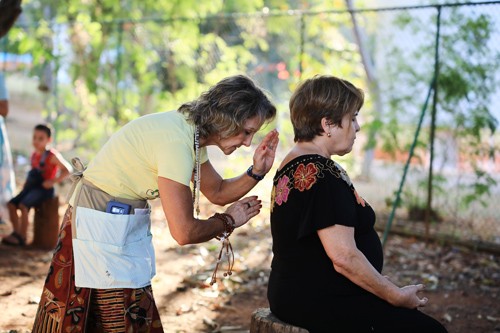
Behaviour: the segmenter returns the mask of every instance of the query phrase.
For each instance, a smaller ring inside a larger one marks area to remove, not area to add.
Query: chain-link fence
[[[185,101],[195,98],[210,85],[227,75],[246,73],[268,91],[279,110],[276,125],[280,131],[282,153],[291,146],[293,137],[288,117],[288,100],[297,82],[315,74],[331,74],[345,78],[364,88],[367,98],[362,114],[362,143],[345,163],[353,175],[360,175],[358,184],[366,198],[382,215],[389,214],[401,184],[400,203],[391,228],[474,242],[494,247],[500,245],[500,217],[494,200],[500,193],[500,173],[499,136],[493,131],[500,116],[500,0],[480,3],[316,12],[298,11],[276,12],[266,10],[255,14],[229,14],[198,18],[179,18],[108,21],[98,21],[87,18],[58,24],[49,18],[34,25],[21,18],[16,27],[2,43],[4,53],[0,65],[12,78],[35,75],[39,77],[39,90],[44,91],[45,117],[57,127],[58,140],[85,149],[89,157],[118,126],[140,115],[175,108]],[[415,149],[405,180],[401,182],[411,144]],[[414,141],[420,117],[423,121],[418,140]],[[432,176],[429,193],[429,171],[432,164]]]

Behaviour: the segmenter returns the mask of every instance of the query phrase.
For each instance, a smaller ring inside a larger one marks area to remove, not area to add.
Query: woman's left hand
[[[278,130],[274,129],[266,135],[255,151],[253,158],[253,173],[262,176],[268,173],[272,166],[274,161],[278,143],[279,141],[279,135]]]
[[[259,214],[262,207],[262,203],[257,196],[250,196],[237,201],[232,204],[227,208],[225,212],[233,217],[235,223],[235,227],[237,228],[245,224],[253,217]]]

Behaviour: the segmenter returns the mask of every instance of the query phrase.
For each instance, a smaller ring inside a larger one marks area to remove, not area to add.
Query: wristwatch
[[[253,173],[253,165],[252,165],[246,170],[247,175],[258,181],[261,181],[264,177],[266,175],[258,175]]]

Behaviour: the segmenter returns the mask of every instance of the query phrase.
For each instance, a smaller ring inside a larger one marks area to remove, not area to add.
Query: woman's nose
[[[360,126],[357,120],[355,122],[355,131],[358,132],[360,131]]]
[[[246,137],[244,141],[243,140],[243,145],[247,147],[249,147],[250,146],[252,141],[253,135]]]

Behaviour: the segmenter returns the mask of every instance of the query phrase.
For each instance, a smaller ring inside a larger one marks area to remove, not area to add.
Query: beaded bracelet
[[[232,271],[234,264],[234,253],[230,242],[229,237],[232,233],[236,227],[234,219],[232,216],[226,213],[215,213],[211,218],[217,219],[223,222],[224,226],[224,231],[219,235],[214,237],[222,242],[222,246],[218,256],[217,261],[210,283],[211,286],[216,282],[217,276],[217,271],[221,262],[222,255],[225,249],[225,253],[228,259],[228,266],[227,271],[222,275],[225,277],[232,275]]]
[[[230,215],[226,213],[216,213],[210,218],[213,218],[218,219],[222,221],[224,225],[224,231],[219,235],[215,237],[215,238],[219,240],[224,240],[222,239],[227,238],[231,235],[235,228],[235,223],[234,218]]]

